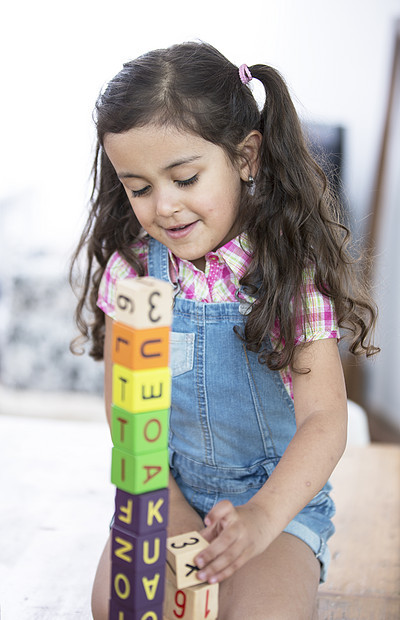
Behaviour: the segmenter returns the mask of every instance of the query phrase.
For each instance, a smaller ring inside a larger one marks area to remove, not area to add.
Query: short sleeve
[[[330,338],[339,338],[339,333],[335,309],[333,301],[328,297],[322,294],[317,288],[314,280],[315,270],[312,266],[304,270],[303,275],[304,294],[306,299],[307,319],[304,326],[304,322],[301,317],[297,322],[295,344]]]
[[[128,278],[135,278],[138,274],[128,262],[116,251],[111,256],[108,262],[100,283],[98,294],[97,305],[104,313],[114,319],[115,317],[115,290],[117,281]],[[145,275],[147,275],[148,242],[141,240],[132,248],[136,255],[145,264]]]
[[[303,272],[303,296],[306,302],[307,317],[304,317],[303,313],[296,318],[295,334],[295,345],[305,342],[309,342],[329,338],[339,338],[339,333],[335,309],[333,301],[328,297],[322,294],[315,285],[315,267],[309,266]],[[274,328],[271,334],[271,341],[274,346],[279,342],[279,338],[280,328],[279,321],[276,321]],[[293,307],[289,308],[292,312]]]

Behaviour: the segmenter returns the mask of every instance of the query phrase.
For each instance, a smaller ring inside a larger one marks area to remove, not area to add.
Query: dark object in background
[[[345,131],[342,126],[334,125],[310,123],[305,123],[303,128],[308,139],[310,149],[314,157],[324,171],[339,196],[342,194],[343,174],[344,144],[344,137]]]

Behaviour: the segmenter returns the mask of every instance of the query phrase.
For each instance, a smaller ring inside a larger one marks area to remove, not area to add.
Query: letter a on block
[[[143,587],[145,591],[147,599],[151,602],[155,597],[157,593],[157,590],[160,578],[160,574],[156,573],[153,579],[151,579],[151,580],[144,576],[142,580]]]
[[[173,289],[169,283],[149,277],[128,279],[118,281],[116,288],[116,320],[137,329],[146,329],[156,327],[170,326],[172,322],[172,311]]]

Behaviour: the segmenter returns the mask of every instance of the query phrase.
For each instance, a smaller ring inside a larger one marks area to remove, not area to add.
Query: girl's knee
[[[93,619],[96,620],[108,620],[109,614],[110,583],[111,575],[111,564],[110,549],[111,541],[109,537],[99,561],[93,585],[92,592],[91,603]]]

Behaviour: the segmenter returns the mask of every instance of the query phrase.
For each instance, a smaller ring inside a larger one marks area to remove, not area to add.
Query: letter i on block
[[[116,284],[116,319],[113,324],[112,343],[113,383],[111,435],[113,442],[111,479],[116,488],[114,524],[112,530],[112,547],[111,596],[109,610],[109,620],[162,620],[165,581],[166,551],[166,532],[168,508],[168,423],[171,393],[171,382],[169,364],[169,337],[172,318],[172,287],[166,282],[147,277],[121,281]]]

